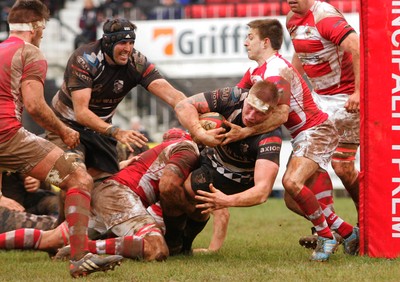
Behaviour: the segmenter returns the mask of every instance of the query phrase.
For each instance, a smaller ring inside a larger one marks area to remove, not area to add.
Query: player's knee
[[[54,185],[59,187],[64,190],[68,190],[69,188],[74,187],[81,189],[87,192],[90,192],[93,186],[93,180],[91,176],[87,173],[85,165],[79,160],[79,156],[74,153],[65,153],[59,157],[52,168],[47,175],[46,180]]]
[[[289,195],[292,197],[296,196],[299,191],[300,191],[302,187],[299,187],[298,183],[290,176],[285,174],[282,180],[282,184]]]
[[[143,259],[146,261],[165,261],[169,255],[169,251],[166,243],[161,233],[159,237],[159,235],[152,235],[144,237],[144,248]]]
[[[335,159],[336,160],[332,160],[332,167],[335,173],[340,179],[349,178],[349,179],[354,177],[353,176],[357,174],[357,170],[356,170],[354,162],[351,162],[343,161]]]
[[[90,193],[93,187],[93,179],[90,174],[87,173],[86,169],[82,168],[84,167],[79,166],[73,173],[71,173],[68,179],[68,184],[69,182],[68,188],[74,187],[78,187],[83,190]]]

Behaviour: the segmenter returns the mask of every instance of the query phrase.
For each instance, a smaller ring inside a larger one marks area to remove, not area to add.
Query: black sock
[[[191,255],[192,251],[192,244],[196,236],[203,230],[207,223],[209,219],[209,218],[205,221],[196,221],[192,219],[188,218],[187,221],[186,226],[184,230],[183,239],[182,253]]]
[[[166,225],[166,232],[165,236],[164,236],[170,252],[170,256],[175,255],[181,253],[182,249],[183,241],[183,237],[184,229],[186,225],[187,215],[183,214],[179,216],[163,216],[165,227]]]

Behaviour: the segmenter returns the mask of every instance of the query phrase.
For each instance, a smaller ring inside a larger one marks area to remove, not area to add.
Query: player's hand
[[[203,248],[195,248],[194,250],[193,248],[193,253],[201,253],[205,254],[210,253],[215,253],[215,251],[209,249]]]
[[[24,185],[25,189],[27,192],[32,193],[36,192],[40,187],[40,181],[37,179],[30,176],[26,176],[24,180]]]
[[[25,208],[17,202],[15,200],[8,198],[3,195],[0,199],[0,206],[7,208],[14,211],[18,211],[22,212],[25,211]]]
[[[80,137],[79,132],[78,132],[67,126],[64,126],[60,133],[60,137],[64,143],[68,146],[69,149],[72,149],[78,146],[80,142]]]
[[[224,121],[225,125],[231,129],[227,132],[223,134],[223,141],[221,145],[226,145],[229,143],[238,141],[243,139],[251,135],[247,127],[242,127],[238,125],[232,123],[228,121]]]
[[[132,163],[133,162],[137,161],[139,158],[139,156],[135,156],[129,159],[125,160],[119,162],[119,167],[121,171],[123,169]]]
[[[209,184],[209,187],[211,192],[207,192],[202,190],[198,190],[195,199],[203,203],[196,204],[196,208],[203,209],[205,209],[200,213],[205,214],[211,213],[215,210],[230,207],[229,203],[228,196],[213,186],[213,184]]]
[[[116,139],[123,144],[125,144],[132,153],[134,151],[130,144],[134,144],[140,148],[145,145],[148,141],[148,140],[144,135],[137,131],[133,130],[125,130],[119,129],[114,136],[115,140]]]
[[[344,107],[348,111],[346,112],[355,113],[359,112],[360,108],[360,93],[361,92],[357,91],[350,95]]]
[[[193,140],[197,143],[203,144],[203,145],[211,147],[220,146],[224,139],[224,134],[226,131],[225,129],[221,127],[222,128],[217,128],[208,130],[200,129],[196,132],[194,138],[193,136]]]

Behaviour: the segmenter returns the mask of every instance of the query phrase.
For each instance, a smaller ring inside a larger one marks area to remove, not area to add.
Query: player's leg
[[[359,251],[359,232],[358,227],[354,227],[345,221],[336,214],[327,206],[321,203],[320,204],[328,224],[330,228],[334,230],[343,238],[344,248],[345,253],[352,255],[357,255]]]
[[[44,251],[53,252],[59,248],[63,247],[64,245],[68,244],[68,234],[64,234],[69,232],[65,222],[54,229],[45,231],[37,229],[29,228],[24,228],[6,232],[0,234],[0,249],[9,249],[40,250]]]
[[[120,264],[123,258],[122,256],[99,257],[89,253],[88,246],[87,229],[90,210],[90,192],[92,188],[93,182],[92,178],[81,165],[75,163],[75,159],[67,154],[57,147],[54,147],[46,156],[43,160],[38,163],[28,174],[36,178],[47,181],[59,187],[66,192],[64,207],[66,221],[69,227],[70,233],[71,258],[70,265],[70,273],[73,277],[84,276],[97,271],[106,271],[110,269],[114,269],[116,265]],[[90,263],[93,267],[84,267]]]
[[[338,131],[339,143],[332,157],[332,166],[335,172],[342,182],[355,204],[358,213],[359,199],[359,173],[355,166],[355,158],[360,142],[360,113],[351,113],[347,112],[344,106],[348,99],[348,95],[344,94],[339,94],[337,95],[328,95],[322,98],[326,100],[327,111],[337,130]]]
[[[56,220],[54,217],[45,215],[40,216],[24,212],[13,211],[3,207],[0,207],[0,234],[5,232],[23,228],[30,228],[42,230],[48,230],[52,229],[56,227]]]
[[[319,203],[328,206],[334,212],[333,188],[331,179],[328,172],[322,169],[318,169],[306,182],[305,184],[315,195]],[[299,244],[306,248],[315,249],[317,245],[318,235],[314,227],[311,227],[311,234],[303,236],[299,239]],[[284,200],[287,207],[292,211],[299,215],[305,217],[302,211],[288,193],[284,192]],[[332,230],[332,232],[338,242],[341,243],[343,240],[339,234]]]
[[[96,242],[97,247],[103,244],[108,244],[108,250],[114,251],[118,254],[123,254],[130,258],[149,260],[164,260],[168,255],[168,248],[162,235],[162,231],[159,227],[154,219],[148,212],[141,201],[140,197],[128,187],[112,180],[108,180],[94,188],[93,193],[93,211],[96,221],[100,221],[104,223],[108,230],[117,237],[112,241]],[[117,245],[122,243],[122,246]]]
[[[358,213],[359,207],[359,172],[356,168],[355,163],[356,155],[358,147],[358,144],[349,144],[339,143],[338,147],[332,157],[332,166],[337,176],[341,179],[342,183],[352,199],[355,205]]]

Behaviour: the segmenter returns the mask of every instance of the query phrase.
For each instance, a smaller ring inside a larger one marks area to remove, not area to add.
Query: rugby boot
[[[70,274],[73,278],[84,277],[94,272],[103,271],[105,272],[109,270],[114,270],[115,267],[120,265],[123,257],[119,255],[101,256],[90,253],[87,253],[84,257],[77,261],[70,260]]]

